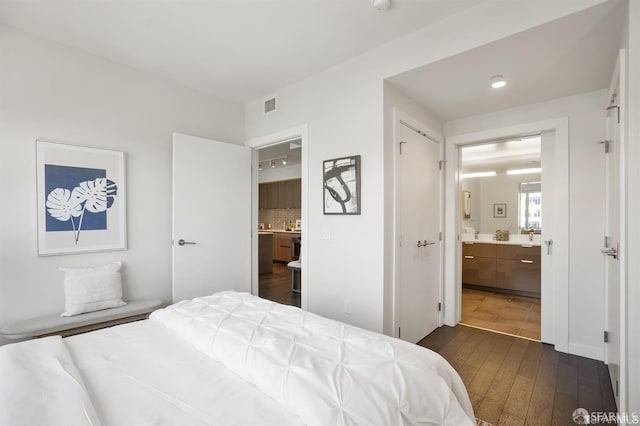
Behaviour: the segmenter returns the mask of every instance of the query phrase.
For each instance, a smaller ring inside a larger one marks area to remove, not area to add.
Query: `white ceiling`
[[[287,162],[286,166],[301,166],[301,152],[300,145],[301,141],[299,139],[291,142],[294,143],[287,142],[269,146],[258,150],[258,157],[260,162],[266,161],[274,159],[279,160],[275,162],[277,167],[282,167],[281,158],[283,157],[287,157]],[[265,165],[263,162],[263,168]]]
[[[265,96],[279,89],[387,42],[478,4],[482,0],[393,0],[392,7],[383,14],[372,8],[370,0],[129,0],[0,0],[0,22],[165,78],[176,81],[193,88],[206,91],[224,100],[241,103]]]
[[[582,93],[608,88],[624,26],[625,4],[618,0],[612,0],[569,16],[495,42],[393,77],[389,80],[392,84],[424,106],[444,122],[451,120]],[[498,90],[490,88],[489,78],[497,74],[505,75],[507,86]]]

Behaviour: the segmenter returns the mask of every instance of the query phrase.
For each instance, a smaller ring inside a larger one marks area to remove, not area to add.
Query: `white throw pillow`
[[[121,262],[117,262],[102,266],[90,268],[58,268],[65,273],[64,285],[65,289],[65,311],[60,316],[71,316],[94,311],[126,305],[122,298],[121,273],[120,275]]]

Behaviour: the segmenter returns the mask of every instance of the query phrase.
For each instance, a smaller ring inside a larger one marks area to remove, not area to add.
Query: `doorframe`
[[[553,232],[553,252],[554,256],[553,283],[541,282],[542,303],[541,310],[541,341],[553,344],[558,351],[569,352],[569,194],[569,137],[568,130],[569,120],[567,116],[558,118],[446,137],[446,158],[454,158],[447,173],[446,188],[446,217],[456,218],[446,223],[445,236],[445,245],[448,249],[447,253],[453,257],[445,264],[445,294],[444,323],[453,327],[461,320],[461,297],[462,279],[460,269],[462,252],[460,233],[462,222],[460,215],[460,197],[456,196],[461,189],[459,178],[460,168],[458,159],[460,147],[480,142],[511,138],[536,133],[555,132],[555,158],[554,185],[556,192],[554,198],[554,205],[557,210],[555,228]]]
[[[304,237],[300,253],[301,259],[308,259],[309,242],[308,233],[309,226],[308,201],[308,123],[295,127],[247,140],[244,145],[252,149],[252,187],[251,202],[252,208],[251,231],[251,290],[253,295],[259,295],[258,252],[258,211],[259,207],[258,200],[258,149],[297,139],[301,139],[301,216],[302,220],[301,233]],[[310,289],[309,288],[309,262],[305,262],[304,271],[301,275],[301,309],[308,310]]]
[[[392,336],[398,338],[398,329],[400,321],[399,314],[400,310],[398,305],[399,301],[398,293],[400,284],[399,277],[399,239],[400,237],[398,215],[398,192],[397,188],[398,182],[398,172],[399,152],[396,148],[399,144],[399,128],[401,120],[425,132],[428,138],[438,142],[440,146],[440,160],[444,160],[445,146],[445,140],[444,136],[397,107],[393,107],[393,169],[392,173],[393,179],[393,208],[392,219],[393,223],[392,274],[393,279],[392,284]],[[443,300],[444,266],[444,236],[445,192],[445,173],[443,168],[440,172],[440,231],[443,232],[443,237],[440,247],[440,269],[438,291],[438,299],[442,304]],[[438,326],[443,325],[443,309],[438,314]]]
[[[627,263],[626,259],[627,237],[627,182],[625,132],[626,121],[624,111],[626,111],[626,70],[626,49],[619,50],[611,82],[607,94],[608,99],[611,99],[618,83],[617,103],[619,108],[618,115],[618,142],[619,168],[618,172],[619,184],[619,242],[618,265],[619,297],[617,302],[619,315],[619,354],[618,413],[624,413],[628,411],[628,404],[627,347],[628,343],[627,300]],[[605,330],[609,330],[609,325],[608,274],[607,267],[605,267],[605,301],[604,306]],[[604,348],[604,363],[609,364],[608,347],[605,343]],[[608,139],[609,134],[605,133],[605,139]]]

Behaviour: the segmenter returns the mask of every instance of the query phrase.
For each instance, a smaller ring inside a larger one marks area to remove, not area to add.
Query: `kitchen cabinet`
[[[278,208],[278,182],[273,182],[269,183],[264,183],[259,185],[259,209],[274,209]]]
[[[259,233],[259,258],[258,262],[259,274],[270,273],[272,272],[273,260],[273,234],[269,233]]]
[[[301,179],[295,179],[286,181],[278,182],[278,208],[282,209],[297,208],[301,208]]]
[[[488,287],[497,291],[520,294],[535,297],[540,297],[541,277],[541,253],[540,246],[521,244],[500,244],[463,242],[462,279],[464,285]]]
[[[264,209],[297,209],[301,208],[301,179],[293,179],[293,180],[265,183],[259,184],[259,208]]]
[[[294,243],[293,240],[300,238],[301,233],[283,232],[273,232],[273,260],[278,261],[285,262],[289,262],[293,260]]]
[[[291,235],[283,233],[274,233],[273,238],[273,259],[277,261],[288,262],[292,261],[292,247],[291,249],[292,242]]]

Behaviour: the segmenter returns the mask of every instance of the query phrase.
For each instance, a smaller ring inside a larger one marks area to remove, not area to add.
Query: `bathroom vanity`
[[[474,239],[463,239],[462,246],[462,280],[464,287],[477,288],[532,297],[540,298],[541,276],[541,248],[539,240],[529,241],[520,239],[512,241],[478,241]]]

